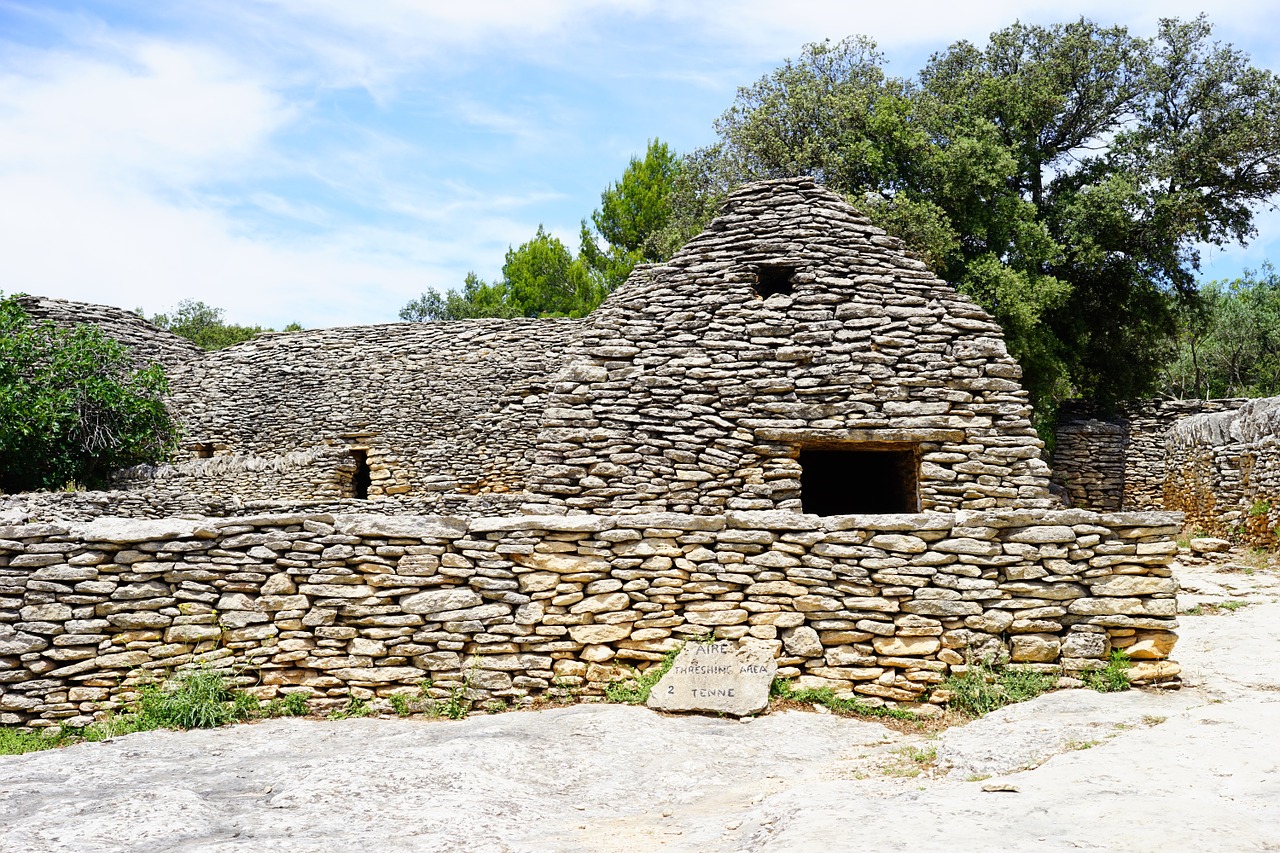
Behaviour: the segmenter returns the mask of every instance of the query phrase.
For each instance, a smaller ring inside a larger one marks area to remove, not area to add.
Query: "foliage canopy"
[[[1186,398],[1210,398],[1244,396],[1268,396],[1280,394],[1280,276],[1269,263],[1260,272],[1248,271],[1236,280],[1208,282],[1200,291],[1200,300],[1185,302],[1180,306],[1174,352],[1164,371],[1161,391],[1173,397]]]
[[[91,325],[60,328],[47,321],[34,321],[14,296],[0,298],[0,491],[60,488],[69,483],[102,486],[111,470],[164,458],[175,442],[175,429],[164,403],[168,383],[159,364],[137,370],[130,360],[127,349]]]

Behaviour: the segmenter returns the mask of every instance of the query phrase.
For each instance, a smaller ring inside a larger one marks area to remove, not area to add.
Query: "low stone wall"
[[[123,517],[141,519],[160,519],[178,516],[204,516],[222,518],[271,514],[372,514],[396,516],[438,514],[454,515],[468,518],[518,514],[529,496],[525,493],[496,493],[476,495],[462,495],[446,492],[400,497],[304,499],[300,498],[245,499],[235,494],[188,493],[177,489],[148,485],[126,491],[30,492],[11,495],[0,494],[0,524],[13,524],[31,521],[81,522],[103,517]]]
[[[1168,435],[1166,447],[1168,474],[1164,487],[1163,502],[1168,508],[1185,513],[1188,525],[1205,532],[1260,546],[1276,546],[1278,539],[1275,531],[1280,524],[1280,397],[1251,400],[1233,411],[1198,416],[1181,421]]]
[[[781,512],[479,518],[304,515],[205,519],[99,519],[88,523],[0,525],[0,724],[81,725],[132,700],[139,684],[200,663],[229,669],[263,698],[296,691],[307,694],[317,706],[417,690],[425,679],[436,697],[462,685],[474,698],[529,702],[546,695],[599,696],[607,684],[653,662],[688,638],[708,635],[763,644],[777,657],[779,676],[857,694],[869,702],[915,703],[971,656],[1004,658],[1043,670],[1074,672],[1102,666],[1112,648],[1128,648],[1140,680],[1171,678],[1176,608],[1170,565],[1181,518],[1171,514],[1101,514],[1078,510],[998,510],[939,514],[819,517]]]
[[[1052,460],[1053,481],[1065,489],[1073,506],[1103,511],[1119,510],[1144,511],[1165,509],[1163,494],[1166,471],[1165,452],[1169,431],[1179,420],[1199,414],[1232,411],[1247,402],[1242,397],[1212,400],[1147,400],[1128,403],[1115,413],[1104,413],[1087,405],[1066,405],[1060,414]]]

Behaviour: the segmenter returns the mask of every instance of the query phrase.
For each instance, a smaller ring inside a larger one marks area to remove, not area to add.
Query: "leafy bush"
[[[105,484],[108,474],[116,469],[164,458],[175,443],[175,428],[163,401],[168,385],[160,365],[135,370],[126,348],[94,326],[82,325],[66,329],[30,317],[14,296],[0,298],[0,490],[9,491],[61,488],[72,482],[94,487]]]

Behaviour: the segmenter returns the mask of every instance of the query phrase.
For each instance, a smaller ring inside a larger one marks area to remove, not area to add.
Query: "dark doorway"
[[[773,265],[769,266],[762,266],[756,269],[756,281],[753,288],[756,294],[763,299],[775,294],[791,294],[793,290],[792,280],[796,270],[792,266]]]
[[[899,449],[801,450],[799,460],[802,468],[801,483],[802,508],[805,513],[820,515],[911,513],[918,512],[918,470],[915,448]]]
[[[355,464],[355,469],[352,476],[352,496],[358,499],[367,499],[371,482],[371,474],[367,459],[367,450],[362,448],[353,448],[350,452]]]

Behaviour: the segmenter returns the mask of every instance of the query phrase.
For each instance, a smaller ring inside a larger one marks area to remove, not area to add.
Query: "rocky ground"
[[[1178,569],[1184,615],[1175,657],[1183,664],[1183,689],[1103,694],[1082,690],[1058,692],[934,734],[797,710],[746,721],[662,716],[638,707],[584,706],[476,717],[460,722],[366,719],[329,722],[281,720],[209,731],[144,733],[47,752],[0,758],[0,851],[284,851],[861,850],[1280,850],[1280,570],[1271,557],[1238,551],[1203,558],[1185,554]]]

